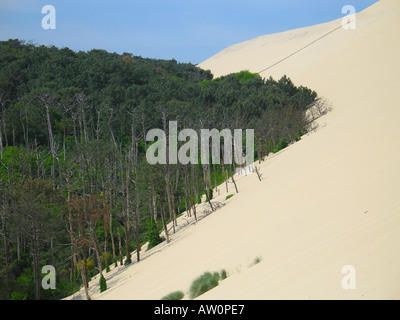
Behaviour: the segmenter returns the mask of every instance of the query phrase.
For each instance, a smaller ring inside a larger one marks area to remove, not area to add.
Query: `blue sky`
[[[263,35],[321,23],[343,17],[342,8],[346,5],[353,5],[358,13],[378,0],[205,0],[201,1],[181,0],[64,0],[0,0],[0,40],[16,38],[37,44],[54,45],[60,48],[67,47],[75,51],[87,51],[93,49],[104,49],[110,52],[122,53],[127,52],[145,57],[165,59],[173,58],[181,62],[200,63],[228,46]],[[45,14],[40,13],[44,5],[53,5],[56,10],[56,30],[46,30],[42,28],[42,20]]]

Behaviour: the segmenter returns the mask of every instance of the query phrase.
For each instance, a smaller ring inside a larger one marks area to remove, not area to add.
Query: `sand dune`
[[[206,271],[216,271],[225,268],[231,275],[217,287],[200,297],[206,299],[400,299],[400,153],[397,145],[400,140],[400,75],[400,2],[396,0],[382,0],[357,15],[357,30],[338,30],[263,73],[262,76],[278,78],[286,74],[298,85],[308,86],[333,103],[333,111],[321,119],[319,129],[283,151],[267,158],[259,167],[264,179],[260,182],[255,174],[237,177],[239,193],[227,201],[223,207],[195,223],[191,223],[172,236],[171,244],[164,243],[143,253],[143,260],[128,267],[118,267],[107,274],[109,290],[99,295],[96,278],[91,286],[94,299],[157,299],[175,290],[186,291],[194,278]],[[217,76],[246,69],[257,73],[339,26],[341,20],[277,34],[264,36],[229,47],[199,66],[211,70]],[[342,289],[342,266],[353,265],[356,271],[356,290]],[[224,184],[216,201],[225,202],[226,193]],[[262,257],[262,261],[254,266],[249,266],[256,256]],[[180,221],[181,227],[190,222],[185,216]],[[228,194],[234,194],[234,187],[230,183]],[[203,204],[199,211],[207,210],[207,204]],[[82,292],[74,298],[85,298]]]

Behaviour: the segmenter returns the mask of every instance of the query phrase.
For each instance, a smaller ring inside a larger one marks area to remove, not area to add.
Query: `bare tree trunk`
[[[76,100],[78,105],[78,112],[80,117],[81,129],[81,134],[83,134],[83,139],[80,140],[83,141],[88,144],[89,140],[87,125],[85,111],[85,105],[87,101],[87,100],[86,96],[82,93],[78,93],[76,96]]]
[[[126,263],[130,263],[131,259],[129,247],[129,222],[128,211],[127,213],[128,209],[129,208],[125,208],[125,245],[126,259]]]
[[[168,229],[166,223],[164,207],[163,201],[161,196],[161,214],[163,225],[164,231],[166,238],[167,243],[171,242],[170,241],[169,238]]]
[[[95,227],[94,225],[90,233],[91,235],[91,241],[93,245],[93,249],[96,255],[97,261],[98,261],[98,265],[100,276],[100,277],[103,276],[103,270],[101,262],[102,262],[102,258],[101,249],[99,248],[95,234]]]
[[[169,213],[170,218],[172,221],[173,230],[174,234],[176,232],[175,228],[176,224],[176,216],[174,204],[174,199],[172,186],[171,181],[171,174],[169,162],[170,162],[169,155],[168,151],[167,153],[167,163],[165,166],[165,173],[164,171],[166,186],[165,184],[168,203]],[[163,126],[164,132],[167,132],[167,117],[166,110],[162,110],[162,116]],[[169,132],[166,138],[169,139]]]
[[[145,120],[144,108],[143,110],[142,108],[142,114],[141,112],[142,118],[142,126],[144,141],[145,150],[147,150],[147,140],[145,139],[146,135]]]
[[[110,175],[109,179],[111,184],[110,197],[110,223],[109,221],[110,227],[110,234],[112,243],[113,257],[114,261],[116,261],[116,250],[114,241],[113,230],[113,211],[115,198],[114,198],[116,186],[116,165],[117,161],[116,154],[115,155],[116,150],[114,149],[113,157],[110,165],[113,169]]]
[[[194,217],[195,215],[195,219],[197,222],[197,215],[196,206],[198,198],[197,180],[197,178],[195,170],[195,167],[192,163],[191,166],[191,171],[192,183],[194,195],[193,211]]]
[[[71,241],[72,259],[71,278],[77,263],[76,250],[76,246],[74,234],[73,225],[72,213],[70,209],[68,209],[69,225],[69,229]],[[67,204],[69,204],[71,200],[71,191],[70,180],[68,176],[67,179]]]
[[[109,221],[110,235],[112,247],[113,261],[116,261],[116,252],[114,238],[113,234],[113,230],[112,221],[113,221],[112,214],[112,208],[110,205],[109,217]]]
[[[73,129],[75,144],[77,147],[78,143],[78,139],[77,124],[76,125],[77,120],[77,116],[73,113],[72,114],[73,125]]]
[[[154,221],[157,223],[158,218],[157,213],[157,202],[156,204],[157,197],[156,193],[154,189],[154,185],[152,183],[151,190],[152,196],[153,212]]]
[[[131,260],[129,248],[129,238],[130,220],[129,222],[130,214],[130,194],[129,185],[130,175],[129,160],[127,161],[126,176],[126,194],[126,203],[125,218],[126,232],[125,237],[125,241],[127,260],[129,264]]]
[[[238,193],[238,189],[234,178],[234,171],[233,173],[231,168],[231,176],[232,182],[233,182],[235,187],[236,193]],[[232,169],[232,166],[231,167]]]
[[[80,268],[82,280],[84,286],[86,298],[87,300],[91,300],[91,298],[89,294],[89,289],[88,291],[89,285],[87,269],[87,257],[85,249],[84,248],[83,260],[78,256],[79,261],[80,259]]]
[[[152,227],[153,221],[153,214],[152,197],[153,197],[151,188],[152,187],[148,186],[148,192],[147,203],[149,218],[149,226]]]
[[[216,174],[216,166],[217,165],[213,164],[214,178],[215,191],[218,191],[217,179]]]
[[[40,260],[39,237],[37,228],[34,224],[33,228],[32,241],[32,254],[33,258],[34,274],[34,296],[35,300],[40,300],[40,284],[41,286],[40,277]]]
[[[98,141],[100,140],[101,126],[101,110],[96,110],[97,116],[96,126],[95,131],[96,140]]]
[[[168,172],[167,172],[165,176],[166,188],[166,192],[168,204],[169,212],[169,216],[172,221],[173,230],[174,234],[176,232],[175,227],[175,221],[173,205],[173,201],[171,197],[170,190],[170,180]]]
[[[111,138],[111,140],[116,149],[118,148],[117,145],[114,134],[112,128],[111,123],[113,115],[114,110],[111,107],[111,114],[109,115],[108,126]]]
[[[8,270],[9,262],[9,248],[8,244],[9,242],[8,235],[6,211],[6,206],[4,202],[0,209],[0,216],[1,220],[2,230],[1,232],[3,236],[4,246],[4,253],[5,265]]]
[[[50,107],[51,105],[54,101],[54,97],[47,93],[43,93],[39,95],[39,99],[41,103],[45,110],[45,115],[48,134],[49,140],[49,145],[52,158],[51,176],[53,181],[53,185],[55,186],[55,167],[56,155],[55,144],[53,135],[51,122],[50,115]]]
[[[63,160],[65,163],[66,159],[66,118],[64,113],[63,118]]]
[[[2,129],[4,134],[4,138],[5,146],[7,147],[9,146],[7,132],[6,112],[6,110],[3,103],[2,110],[2,128],[0,128],[1,131]]]
[[[136,114],[136,111],[133,106],[132,111],[131,136],[132,140],[130,154],[130,159],[132,163],[134,179],[135,189],[135,198],[134,221],[134,231],[136,246],[137,262],[141,261],[140,260],[140,253],[141,249],[140,240],[140,227],[141,223],[140,210],[139,181],[138,172],[138,146],[136,136],[136,122],[135,118]]]
[[[123,260],[122,245],[122,241],[120,231],[118,225],[117,227],[117,233],[118,237],[119,249],[120,265],[122,266],[123,264]]]
[[[221,164],[222,172],[225,180],[226,190],[227,194],[229,192],[228,187],[228,181],[229,179],[228,174],[226,169],[225,171],[225,165],[223,160],[222,159]]]
[[[210,206],[212,211],[214,211],[214,208],[211,202],[211,200],[206,189],[204,189],[206,197],[207,200]]]
[[[141,261],[140,260],[140,254],[141,250],[140,239],[140,223],[141,221],[139,207],[140,203],[139,196],[139,191],[137,187],[136,188],[136,200],[135,219],[135,236],[136,244],[137,262]]]
[[[2,134],[3,126],[5,129],[5,107],[6,101],[4,97],[4,93],[1,93],[0,96],[0,159],[2,159],[4,150],[3,149],[3,143]],[[6,131],[4,131],[4,132],[6,136]]]
[[[257,166],[255,166],[255,170],[258,177],[259,181],[262,181],[262,174],[259,173]]]
[[[184,186],[185,199],[187,212],[188,212],[188,216],[191,217],[192,210],[192,206],[190,192],[189,187],[188,176],[188,172],[187,166],[184,166],[183,178]]]

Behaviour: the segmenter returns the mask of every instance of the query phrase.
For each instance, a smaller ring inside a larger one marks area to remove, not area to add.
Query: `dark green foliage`
[[[101,275],[100,278],[99,282],[100,286],[100,293],[106,291],[104,290],[108,290],[107,289],[106,281],[103,275]]]
[[[226,270],[224,269],[220,271],[220,280],[223,280],[227,278],[228,276],[228,274]]]
[[[181,291],[177,291],[173,292],[163,297],[161,300],[180,300],[184,297],[184,293]]]
[[[285,148],[288,146],[288,143],[286,138],[282,138],[278,143],[275,149],[272,150],[272,152],[276,153]]]
[[[202,195],[203,194],[199,193],[197,199],[196,204],[201,204],[202,202]]]
[[[101,258],[102,258],[102,268],[105,268],[106,270],[106,272],[108,272],[110,271],[109,266],[112,262],[113,258],[111,253],[109,252],[105,253],[104,252]]]
[[[14,300],[30,300],[34,299],[34,283],[33,270],[30,268],[26,268],[23,272],[16,280],[15,292],[12,292],[11,299]]]
[[[165,240],[162,236],[161,238],[159,234],[160,233],[156,226],[153,224],[149,232],[148,238],[148,242],[149,242],[147,250],[151,249]]]
[[[251,73],[247,70],[245,70],[234,74],[242,83],[247,82],[251,79],[258,77],[259,77],[257,73]]]
[[[0,299],[34,299],[32,247],[27,228],[20,227],[27,217],[21,213],[33,208],[42,209],[46,227],[38,246],[41,266],[46,264],[55,265],[57,272],[56,290],[40,290],[41,299],[58,299],[69,295],[82,284],[82,276],[71,262],[72,252],[69,225],[71,217],[77,234],[89,234],[88,230],[78,230],[77,213],[68,216],[67,202],[85,195],[98,195],[102,216],[86,224],[95,228],[93,234],[99,248],[106,248],[107,255],[99,261],[107,273],[110,263],[116,262],[111,254],[111,241],[115,243],[116,255],[127,256],[125,264],[132,263],[132,253],[148,240],[150,249],[164,240],[159,235],[162,229],[161,212],[165,214],[166,223],[170,222],[173,215],[182,213],[189,206],[184,190],[182,166],[170,166],[174,213],[170,211],[166,192],[165,167],[157,165],[151,167],[144,156],[150,143],[144,140],[145,131],[154,128],[162,128],[163,123],[161,114],[164,109],[167,120],[178,120],[178,130],[189,127],[196,129],[255,128],[256,151],[261,150],[261,155],[280,150],[307,132],[308,124],[304,116],[306,106],[316,99],[316,92],[304,87],[296,87],[288,77],[277,80],[263,79],[257,74],[244,71],[214,79],[212,74],[193,65],[170,60],[147,59],[127,53],[121,55],[100,50],[85,52],[75,52],[67,48],[59,49],[53,46],[37,46],[17,40],[0,41],[0,132],[2,140],[0,160],[0,256],[5,257],[0,268]],[[211,199],[213,189],[232,174],[234,168],[210,165],[210,183],[204,184],[204,167],[193,166],[193,181],[190,167],[187,172],[191,204],[200,203],[207,187]],[[93,250],[93,241],[90,245],[83,243],[93,239],[79,239],[79,260],[91,261],[91,267],[87,271],[89,279],[98,273],[98,262]],[[27,178],[35,178],[59,192],[57,199],[30,192],[21,191]],[[137,170],[128,166],[128,159],[132,159],[132,145],[137,145]],[[149,191],[153,188],[156,201],[157,224],[153,218],[152,199]],[[128,207],[130,216],[127,223],[124,216]],[[12,198],[19,189],[19,202]],[[136,126],[132,126],[133,113]],[[133,133],[137,141],[132,141]],[[122,247],[119,252],[119,240]]]
[[[88,124],[93,128],[97,125],[96,118],[100,111],[102,141],[110,141],[110,131],[108,126],[111,105],[114,111],[110,123],[116,142],[126,145],[130,140],[130,123],[127,114],[132,106],[140,107],[145,110],[146,124],[149,128],[161,128],[161,120],[156,106],[166,105],[169,110],[170,119],[175,119],[178,114],[190,114],[191,122],[203,116],[213,114],[215,125],[223,120],[224,115],[234,115],[239,119],[249,120],[248,127],[257,129],[256,122],[266,110],[284,110],[291,107],[296,111],[301,111],[316,98],[316,93],[305,87],[296,87],[289,78],[285,76],[277,82],[271,78],[264,80],[257,74],[243,71],[212,80],[212,74],[193,65],[164,60],[146,59],[128,54],[120,55],[102,50],[92,50],[88,52],[73,52],[67,48],[61,49],[54,47],[36,46],[16,40],[0,41],[0,68],[2,72],[0,79],[0,92],[4,93],[4,98],[14,106],[6,111],[7,122],[16,121],[15,125],[6,127],[10,142],[12,134],[17,144],[24,144],[24,129],[19,122],[21,115],[26,116],[26,124],[29,128],[29,140],[36,139],[40,145],[48,146],[45,118],[41,117],[43,113],[36,98],[39,93],[45,91],[54,95],[54,103],[59,103],[59,107],[51,109],[51,116],[54,127],[53,131],[59,142],[63,140],[62,136],[65,130],[68,146],[74,146],[73,131],[73,118],[77,113],[76,95],[80,94],[85,98],[83,106],[87,115]],[[88,132],[89,140],[95,138],[95,132]],[[62,105],[67,107],[75,105],[63,114]],[[300,128],[294,128],[294,137]]]
[[[226,196],[226,200],[227,200],[234,196],[234,194],[229,194],[231,195]]]
[[[209,199],[212,200],[214,196],[213,193],[214,190],[211,188],[208,190]]]
[[[296,141],[300,141],[301,140],[301,136],[303,135],[301,130],[299,128],[298,133],[295,139]]]
[[[128,253],[124,262],[124,265],[129,265],[131,262],[132,264],[131,253]]]

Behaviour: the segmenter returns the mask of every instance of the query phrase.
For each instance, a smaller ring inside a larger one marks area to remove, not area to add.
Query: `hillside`
[[[264,257],[263,263],[246,273],[227,280],[224,284],[204,296],[204,298],[282,298],[385,299],[400,298],[400,201],[397,195],[400,186],[399,151],[395,146],[400,137],[398,126],[400,111],[398,107],[400,82],[398,75],[400,70],[400,45],[397,40],[400,30],[400,2],[393,0],[382,0],[357,15],[357,30],[339,30],[262,74],[264,76],[288,73],[296,83],[311,86],[333,103],[333,111],[322,120],[324,128],[293,146],[272,163],[266,162],[263,171],[272,185],[259,188],[255,185],[251,192],[253,199],[264,199],[259,202],[254,201],[253,212],[260,212],[264,206],[265,223],[260,248]],[[255,39],[229,48],[200,65],[218,75],[245,68],[253,72],[261,70],[331,30],[340,24],[340,20],[333,22]],[[341,288],[341,267],[352,264],[357,270],[357,289],[346,291]],[[289,159],[297,159],[296,166],[288,166]]]
[[[316,92],[303,86],[297,86],[287,77],[264,80],[258,75],[245,71],[214,79],[212,74],[193,65],[170,60],[145,59],[128,53],[120,54],[94,49],[88,52],[75,52],[67,48],[30,44],[16,38],[0,42],[0,257],[5,262],[0,268],[0,299],[59,299],[70,295],[97,274],[106,274],[110,266],[126,266],[141,259],[141,247],[151,247],[163,242],[159,235],[163,229],[165,241],[181,227],[176,221],[180,214],[196,217],[196,208],[203,195],[213,199],[212,189],[232,175],[238,162],[210,163],[216,151],[221,154],[222,144],[213,148],[194,143],[186,153],[181,153],[166,166],[166,156],[154,140],[169,136],[168,146],[176,141],[177,149],[188,145],[176,134],[191,127],[190,142],[198,140],[191,133],[200,133],[202,129],[226,129],[247,143],[247,131],[236,133],[235,129],[253,128],[257,156],[282,149],[311,129],[307,108],[318,97]],[[54,265],[57,274],[55,290],[41,288],[41,266]],[[167,233],[166,224],[175,221]],[[255,155],[253,151],[249,154],[251,163]]]
[[[283,151],[267,158],[259,167],[264,179],[260,182],[255,174],[237,177],[239,192],[216,212],[176,233],[171,244],[164,243],[148,251],[141,262],[110,274],[110,290],[92,296],[97,299],[158,299],[175,290],[186,291],[194,278],[206,271],[217,271],[225,267],[230,276],[216,287],[200,297],[206,299],[400,299],[400,199],[397,194],[400,187],[400,153],[396,146],[400,136],[398,125],[400,120],[399,99],[400,44],[397,40],[400,29],[400,3],[395,0],[382,0],[357,15],[357,30],[338,30],[260,75],[266,78],[289,75],[296,84],[311,87],[333,104],[333,111],[319,120],[319,129]],[[201,68],[210,69],[216,77],[245,69],[255,72],[262,70],[339,26],[341,20],[328,23],[261,37],[228,48],[201,64]],[[341,285],[343,277],[342,268],[348,265],[354,266],[356,271],[356,290],[344,290]],[[226,194],[222,185],[216,201],[225,199]],[[255,257],[262,257],[262,261],[256,265],[249,267]],[[232,183],[229,193],[234,193]]]

